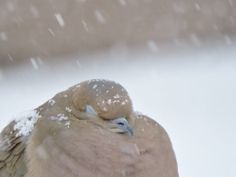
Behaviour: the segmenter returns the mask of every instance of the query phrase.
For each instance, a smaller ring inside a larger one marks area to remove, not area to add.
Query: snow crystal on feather
[[[60,113],[61,114],[58,114],[55,116],[48,117],[51,119],[49,120],[55,120],[59,121],[68,120],[68,116],[67,118],[64,114]]]
[[[68,112],[72,112],[72,109],[69,107],[65,107],[65,110]]]
[[[119,96],[121,95],[117,94],[112,98],[119,99],[121,97]]]
[[[97,85],[96,84],[93,86],[93,89],[96,89],[97,88]],[[96,90],[97,91],[97,90]]]
[[[62,113],[59,113],[61,114],[57,114],[56,116],[50,116],[49,119],[55,121],[56,121],[61,124],[61,123],[65,125],[65,127],[70,128],[70,124],[71,124],[68,117],[66,116]]]
[[[103,15],[102,14],[99,10],[95,10],[95,12],[94,13],[97,20],[100,24],[105,24],[106,22],[106,21]]]
[[[29,133],[31,133],[33,129],[35,124],[40,117],[40,116],[36,110],[32,110],[34,111],[30,111],[25,113],[21,116],[13,121],[17,122],[16,123],[14,126],[14,130],[18,131],[16,135],[16,137],[23,136],[27,136],[31,134]]]
[[[49,102],[48,103],[52,106],[56,103],[55,100],[51,99],[47,101]]]

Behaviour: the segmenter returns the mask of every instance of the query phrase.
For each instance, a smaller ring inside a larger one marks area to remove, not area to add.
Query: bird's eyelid
[[[85,108],[85,112],[90,114],[93,115],[97,116],[98,115],[95,109],[90,105],[86,105]]]
[[[112,123],[119,124],[121,123],[126,124],[128,123],[127,119],[124,117],[119,117],[121,118],[116,118],[112,120]]]

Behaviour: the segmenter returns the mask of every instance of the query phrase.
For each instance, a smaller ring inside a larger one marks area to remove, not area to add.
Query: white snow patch
[[[106,21],[104,17],[100,11],[99,10],[95,10],[94,15],[95,13],[96,19],[97,19],[99,23],[104,24],[106,23]]]
[[[57,116],[52,116],[48,118],[53,121],[58,121],[60,124],[61,122],[68,128],[70,128],[70,123],[69,118],[62,113],[59,114],[55,115]]]
[[[16,124],[14,126],[14,130],[18,131],[16,135],[16,137],[23,136],[27,136],[31,133],[33,129],[35,124],[40,117],[39,113],[35,110],[31,111],[23,113],[23,115],[16,119],[15,120]]]
[[[122,105],[126,105],[126,102],[124,101],[120,104]]]
[[[70,128],[70,124],[71,125],[70,121],[67,121],[65,124],[66,127],[69,128]]]
[[[8,40],[8,37],[6,33],[4,32],[0,32],[0,36],[1,40],[6,41]]]
[[[65,106],[65,110],[68,112],[72,112],[72,109],[71,108],[67,106],[66,108]]]
[[[109,98],[107,101],[107,105],[108,103],[110,105],[112,102],[111,98],[110,100]]]
[[[61,27],[64,27],[65,25],[65,23],[61,14],[60,13],[56,13],[55,16],[58,23]]]
[[[115,94],[117,95],[113,96],[113,98],[118,99],[120,98],[120,95],[119,94]]]
[[[107,107],[103,106],[105,107],[102,107],[103,112],[104,111],[108,111]]]
[[[60,113],[60,114],[55,115],[57,116],[53,116],[49,117],[50,120],[54,120],[61,121],[68,120],[68,116],[67,118],[64,114]]]
[[[97,87],[96,83],[93,87],[93,89],[96,89]]]
[[[52,99],[50,99],[49,101],[48,99],[48,104],[52,106],[56,103],[56,101]]]

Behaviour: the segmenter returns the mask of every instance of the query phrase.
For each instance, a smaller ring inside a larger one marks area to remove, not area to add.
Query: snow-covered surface
[[[235,177],[236,145],[235,138],[236,128],[236,91],[236,53],[235,46],[227,47],[220,46],[213,48],[199,48],[196,50],[181,52],[177,54],[160,55],[156,52],[149,54],[139,54],[117,53],[103,54],[89,57],[85,60],[76,59],[75,61],[71,60],[64,63],[58,63],[52,66],[45,64],[38,65],[37,69],[30,64],[12,69],[0,68],[0,115],[1,119],[0,128],[3,128],[11,119],[15,117],[21,112],[27,110],[31,110],[48,100],[58,92],[64,90],[73,85],[84,80],[95,78],[104,78],[117,81],[123,85],[128,91],[133,101],[135,110],[139,111],[150,116],[163,125],[168,132],[172,141],[178,161],[180,177],[220,177],[224,176],[231,177]],[[75,62],[80,61],[78,66]],[[53,100],[48,103],[53,104]]]
[[[21,113],[21,115],[14,119],[16,123],[14,126],[14,130],[18,131],[17,132],[16,136],[18,137],[19,136],[27,136],[31,134],[29,133],[31,133],[33,129],[35,124],[40,117],[40,116],[37,111],[33,110],[32,111],[28,111],[24,113]]]

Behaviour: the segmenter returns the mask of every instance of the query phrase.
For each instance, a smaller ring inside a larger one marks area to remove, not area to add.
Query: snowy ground
[[[236,53],[235,46],[230,47],[218,47],[210,49],[199,49],[183,53],[165,55],[151,54],[129,54],[120,52],[119,55],[113,53],[99,55],[88,57],[86,61],[76,58],[67,62],[48,65],[37,61],[33,61],[27,65],[11,69],[4,68],[0,68],[0,115],[1,119],[0,130],[15,116],[21,112],[38,106],[50,98],[56,93],[65,89],[72,85],[84,80],[94,78],[102,78],[111,79],[119,82],[125,86],[129,92],[133,100],[135,109],[152,117],[164,126],[170,135],[176,153],[181,177],[235,177],[236,145],[235,139],[236,129],[236,122],[235,118],[236,114]]]

